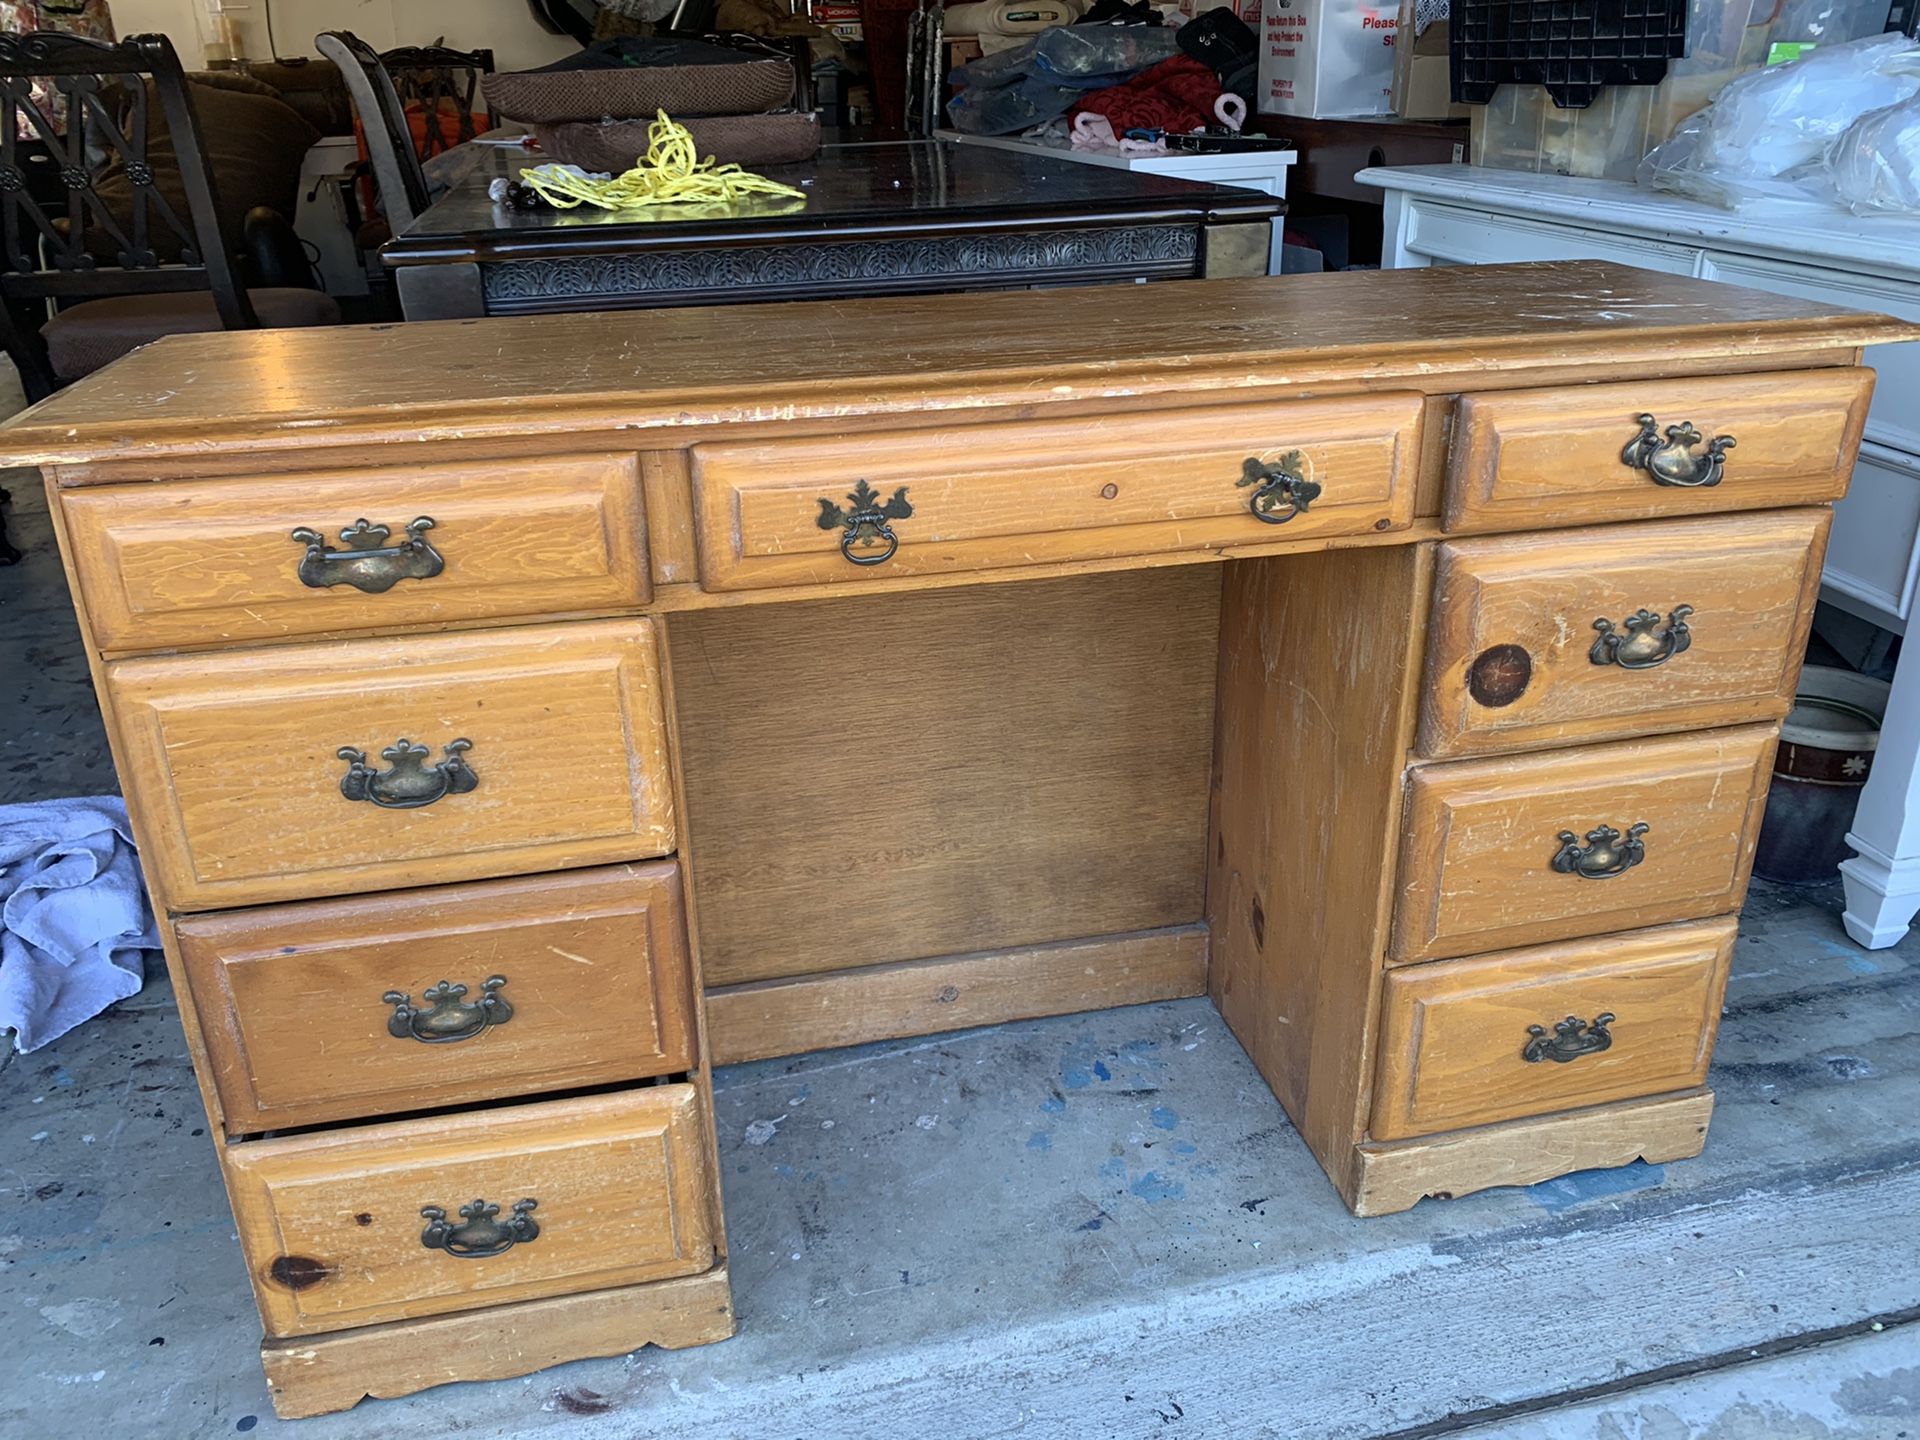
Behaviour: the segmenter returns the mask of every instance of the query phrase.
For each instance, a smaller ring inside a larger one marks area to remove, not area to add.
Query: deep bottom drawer
[[[1688,1088],[1702,1083],[1709,1061],[1738,922],[1727,918],[1394,970],[1386,977],[1379,1067],[1371,1131],[1376,1140],[1397,1139]]]
[[[230,1197],[266,1328],[272,1336],[311,1333],[679,1276],[707,1269],[714,1258],[713,1208],[698,1094],[690,1084],[671,1084],[602,1096],[232,1145],[225,1151]]]

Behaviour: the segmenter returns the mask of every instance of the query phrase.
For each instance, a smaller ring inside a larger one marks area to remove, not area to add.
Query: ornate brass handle
[[[1644,845],[1641,838],[1650,827],[1643,822],[1631,825],[1624,837],[1616,827],[1602,825],[1588,832],[1583,846],[1573,831],[1561,831],[1557,837],[1560,847],[1551,859],[1551,867],[1555,872],[1575,874],[1583,878],[1612,878],[1641,863],[1644,858]]]
[[[391,990],[382,995],[382,1001],[395,1007],[387,1025],[391,1035],[400,1039],[412,1039],[426,1043],[448,1043],[475,1037],[490,1027],[507,1023],[513,1016],[512,1006],[498,993],[508,981],[503,975],[492,975],[483,984],[481,997],[472,1004],[463,1003],[469,987],[444,980],[423,991],[424,1008],[414,1006],[410,994]]]
[[[339,551],[328,546],[319,532],[307,527],[295,528],[289,538],[308,547],[297,569],[298,578],[309,588],[325,588],[344,583],[366,593],[383,593],[403,579],[428,579],[443,572],[445,560],[425,539],[425,532],[437,524],[431,517],[420,516],[405,526],[406,539],[393,548],[381,548],[392,532],[387,525],[373,525],[363,518],[338,533],[348,548]]]
[[[861,566],[879,565],[891,558],[898,548],[899,542],[888,521],[913,517],[913,508],[907,497],[907,485],[899,486],[892,496],[884,501],[863,477],[847,498],[852,508],[843,508],[826,497],[819,497],[820,512],[815,521],[822,530],[843,529],[839,549],[848,562]]]
[[[1592,664],[1604,666],[1611,664],[1630,670],[1653,669],[1688,649],[1691,642],[1691,632],[1686,622],[1695,611],[1691,605],[1674,606],[1668,617],[1665,632],[1655,633],[1662,616],[1643,607],[1624,620],[1625,634],[1620,633],[1609,618],[1595,618],[1592,626],[1600,634],[1589,651]]]
[[[1622,460],[1628,467],[1645,470],[1657,485],[1701,489],[1718,485],[1723,477],[1726,452],[1738,443],[1732,435],[1717,436],[1706,442],[1706,453],[1697,455],[1690,448],[1701,443],[1704,435],[1690,422],[1666,426],[1663,439],[1654,416],[1642,413],[1636,417],[1641,430],[1622,452]]]
[[[1301,451],[1289,451],[1270,465],[1250,456],[1243,463],[1242,477],[1235,483],[1238,488],[1256,486],[1248,501],[1249,509],[1255,518],[1265,523],[1282,524],[1307,511],[1311,503],[1321,495],[1323,486],[1300,473],[1304,466]]]
[[[1528,1026],[1529,1040],[1522,1050],[1522,1059],[1530,1064],[1548,1061],[1566,1063],[1585,1055],[1599,1053],[1611,1047],[1612,1037],[1608,1028],[1617,1019],[1613,1013],[1606,1012],[1598,1015],[1591,1023],[1571,1015],[1555,1024],[1550,1035],[1546,1027],[1537,1024]]]
[[[441,1250],[459,1258],[486,1258],[504,1253],[516,1244],[531,1242],[539,1236],[540,1228],[530,1215],[537,1205],[536,1199],[526,1198],[515,1202],[507,1222],[497,1220],[501,1206],[477,1199],[459,1208],[460,1224],[449,1224],[443,1207],[425,1206],[419,1213],[429,1222],[420,1235],[424,1248]]]
[[[350,801],[368,801],[382,808],[407,809],[428,806],[445,796],[473,791],[480,779],[461,757],[472,745],[462,737],[443,746],[444,759],[429,768],[425,763],[429,748],[402,738],[380,752],[392,767],[382,773],[367,764],[366,752],[344,745],[335,753],[350,765],[340,784],[341,793]]]

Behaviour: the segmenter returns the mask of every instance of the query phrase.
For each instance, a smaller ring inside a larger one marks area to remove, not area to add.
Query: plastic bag
[[[963,86],[947,108],[954,129],[971,134],[1011,134],[1034,127],[1065,114],[1084,92],[1118,84],[1179,51],[1173,29],[1160,27],[1081,25],[1051,29],[1020,45],[973,60],[958,73]]]
[[[1741,77],[1726,86],[1708,107],[1683,122],[1671,139],[1648,154],[1638,171],[1641,183],[1733,208],[1751,201],[1833,202],[1832,177],[1822,165],[1828,150],[1861,117],[1920,95],[1920,41],[1891,34],[1815,50],[1797,60]]]
[[[1888,211],[1920,214],[1920,96],[1901,104],[1872,112],[1852,124],[1829,150],[1824,162],[1835,198],[1857,212]]]

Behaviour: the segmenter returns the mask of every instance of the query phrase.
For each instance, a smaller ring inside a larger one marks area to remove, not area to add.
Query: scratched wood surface
[[[306,448],[350,439],[466,439],[601,428],[630,432],[719,421],[915,412],[998,403],[1039,406],[1095,396],[1125,396],[1286,382],[1298,389],[1409,371],[1499,374],[1615,360],[1627,351],[1646,369],[1688,356],[1731,368],[1763,367],[1771,355],[1914,339],[1920,326],[1596,261],[1165,284],[1126,290],[1123,309],[1103,286],[1001,294],[639,312],[167,337],[24,413],[0,440],[0,464],[201,455],[238,444]]]
[[[692,988],[687,965],[677,863],[664,861],[184,917],[175,926],[229,1131],[250,1132],[642,1078],[687,1069],[692,1062]],[[402,991],[423,1011],[427,988],[445,980],[466,986],[471,1006],[495,973],[507,978],[498,995],[512,1008],[509,1020],[457,1041],[432,1043],[391,1035],[384,993]]]
[[[715,1258],[704,1193],[709,1181],[694,1086],[670,1084],[599,1096],[232,1144],[223,1153],[235,1220],[267,1331],[275,1337],[316,1333],[698,1273]],[[482,1259],[460,1256],[422,1244],[423,1206],[439,1206],[457,1227],[459,1207],[478,1197],[498,1205],[504,1218],[518,1200],[534,1198],[538,1235]]]

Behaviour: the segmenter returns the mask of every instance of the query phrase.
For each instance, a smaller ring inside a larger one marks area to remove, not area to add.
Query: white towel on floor
[[[0,1029],[13,1029],[17,1050],[30,1052],[142,988],[144,951],[160,948],[157,931],[142,882],[123,800],[117,797],[91,797],[0,807]]]

